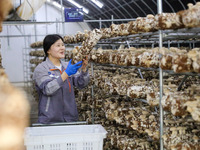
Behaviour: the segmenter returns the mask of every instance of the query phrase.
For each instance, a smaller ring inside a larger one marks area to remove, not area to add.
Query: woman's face
[[[57,59],[61,59],[65,58],[65,46],[62,40],[60,39],[58,40],[52,45],[51,46],[47,53],[48,53],[48,57],[51,57]]]

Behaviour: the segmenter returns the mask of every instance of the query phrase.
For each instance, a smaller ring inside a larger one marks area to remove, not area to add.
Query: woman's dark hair
[[[43,62],[44,61],[46,60],[46,57],[48,57],[48,53],[47,53],[51,46],[52,45],[58,40],[60,39],[64,42],[63,38],[59,35],[57,34],[52,34],[48,35],[44,38],[43,43],[43,47],[45,55]]]

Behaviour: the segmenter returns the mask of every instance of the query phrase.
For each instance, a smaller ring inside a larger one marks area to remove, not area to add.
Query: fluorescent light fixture
[[[58,3],[54,1],[52,4],[60,9],[61,9],[62,6]]]
[[[103,3],[99,2],[101,1],[95,0],[90,0],[99,7],[102,8],[103,7]]]
[[[66,0],[68,1],[74,5],[79,8],[83,8],[83,10],[87,15],[89,12],[89,10],[76,2],[73,0]]]
[[[47,2],[56,7],[59,9],[61,9],[61,7],[64,11],[64,7],[61,6],[58,2],[50,0],[47,0]]]

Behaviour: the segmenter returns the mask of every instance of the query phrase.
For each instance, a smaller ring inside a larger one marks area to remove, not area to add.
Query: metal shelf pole
[[[159,103],[160,119],[160,150],[163,150],[164,149],[163,140],[162,135],[163,137],[163,109],[161,101],[163,96],[163,71],[160,65],[159,69],[159,73],[160,89],[160,99]],[[162,30],[159,30],[159,49],[161,50],[163,43],[163,34]],[[158,14],[161,14],[163,12],[162,7],[162,0],[157,0]],[[161,59],[161,54],[160,57]]]
[[[94,88],[93,84],[91,89],[92,101],[93,105],[92,110],[92,124],[94,124]],[[91,74],[93,78],[94,76],[94,66],[92,62],[91,64]]]
[[[61,11],[62,25],[63,33],[62,34],[64,37],[65,33],[65,26],[64,17],[65,17],[63,9],[64,8],[63,5],[63,0],[60,0],[61,8],[60,12]]]
[[[111,22],[113,25],[114,18],[112,14],[111,17]]]
[[[99,17],[99,29],[103,28],[102,27],[101,17],[100,19]]]
[[[193,48],[195,48],[195,42],[193,40]]]

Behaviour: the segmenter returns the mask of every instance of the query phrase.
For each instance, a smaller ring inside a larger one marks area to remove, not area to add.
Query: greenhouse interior
[[[200,32],[200,0],[0,0],[0,150],[200,150]]]

